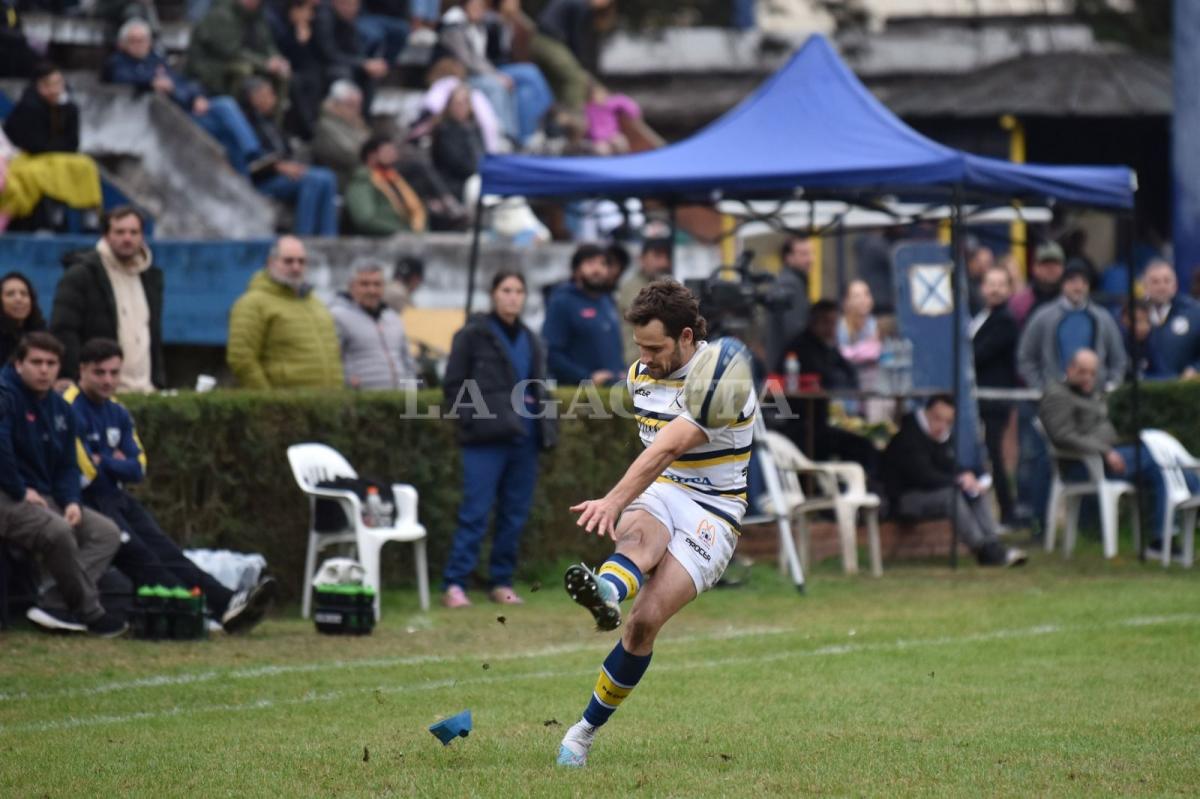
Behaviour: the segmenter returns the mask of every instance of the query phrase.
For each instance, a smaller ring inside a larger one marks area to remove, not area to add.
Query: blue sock
[[[613,553],[601,566],[597,571],[597,576],[613,585],[617,589],[618,602],[634,598],[637,594],[643,581],[643,575],[634,562],[627,557],[618,553]]]
[[[629,654],[624,648],[622,642],[618,642],[604,662],[591,699],[583,715],[584,720],[596,727],[603,725],[626,697],[630,694],[645,672],[651,660],[652,653],[642,656]]]

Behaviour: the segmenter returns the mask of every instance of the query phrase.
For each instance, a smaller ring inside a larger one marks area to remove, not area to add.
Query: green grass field
[[[646,678],[598,737],[588,770],[567,772],[553,766],[558,740],[580,714],[613,636],[591,632],[586,614],[569,603],[552,574],[524,607],[506,610],[484,603],[465,611],[418,614],[411,592],[390,593],[381,626],[367,639],[319,636],[288,607],[247,637],[174,644],[57,638],[20,629],[0,635],[0,797],[178,796],[457,796],[1076,795],[1195,795],[1200,788],[1200,580],[1195,572],[1100,558],[1093,544],[1067,564],[1056,556],[1038,556],[1023,570],[948,569],[940,564],[890,566],[883,579],[843,578],[830,565],[817,572],[803,598],[770,568],[757,567],[748,586],[705,594],[666,628]],[[425,727],[468,707],[475,715],[472,735],[443,748]]]

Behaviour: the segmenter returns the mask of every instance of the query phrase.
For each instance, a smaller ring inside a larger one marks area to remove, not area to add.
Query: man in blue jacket
[[[0,521],[0,539],[37,554],[55,585],[44,588],[38,605],[28,609],[27,618],[42,628],[55,631],[86,632],[105,637],[116,637],[128,629],[126,623],[103,610],[96,585],[120,544],[120,532],[111,520],[80,505],[80,474],[76,465],[76,432],[73,411],[53,389],[64,347],[49,333],[28,333],[18,344],[11,363],[0,371]]]
[[[80,445],[77,451],[80,471],[88,485],[83,491],[83,502],[114,520],[128,534],[113,563],[137,585],[163,585],[167,587],[201,588],[211,614],[229,634],[246,631],[261,621],[277,588],[274,579],[266,576],[255,586],[235,593],[195,565],[161,529],[150,513],[123,486],[144,480],[147,460],[129,411],[112,397],[119,381],[123,357],[120,346],[111,339],[91,339],[81,348],[79,385],[70,387],[64,396],[74,411]]]
[[[625,372],[619,315],[613,298],[606,253],[599,245],[583,244],[574,252],[571,262],[572,281],[553,292],[548,303],[542,334],[547,347],[550,377],[563,384],[577,384],[589,381],[600,385],[611,383]]]
[[[1147,377],[1172,378],[1190,378],[1200,373],[1200,305],[1190,298],[1178,294],[1178,286],[1174,266],[1163,260],[1154,260],[1147,265],[1143,273],[1142,281],[1149,307],[1151,330],[1148,342],[1155,370]]]

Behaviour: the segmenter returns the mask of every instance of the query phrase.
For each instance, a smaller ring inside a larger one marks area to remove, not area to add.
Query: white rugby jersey
[[[747,507],[747,485],[757,399],[752,392],[737,421],[723,428],[705,428],[690,415],[683,402],[683,385],[692,360],[665,378],[657,379],[647,374],[639,360],[630,367],[628,381],[641,440],[646,448],[652,444],[659,430],[679,415],[701,428],[708,440],[671,463],[657,481],[684,487],[695,502],[730,523],[735,532],[740,532],[740,523]],[[699,342],[698,349],[707,346],[707,342]]]

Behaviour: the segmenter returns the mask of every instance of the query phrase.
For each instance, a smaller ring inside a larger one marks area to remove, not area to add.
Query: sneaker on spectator
[[[410,33],[406,43],[415,47],[424,47],[433,48],[437,43],[437,36],[436,32],[428,28],[421,28]]]
[[[1161,562],[1163,554],[1161,540],[1156,540],[1147,546],[1145,554],[1147,560],[1152,560]],[[1171,561],[1178,564],[1183,564],[1183,559],[1182,550],[1179,539],[1173,537],[1171,545]]]
[[[1009,547],[1005,554],[1004,566],[1009,567],[1025,565],[1028,560],[1028,555],[1024,550],[1014,547]]]
[[[110,613],[105,612],[102,616],[88,623],[86,629],[90,635],[103,638],[114,638],[123,635],[129,628],[128,622]]]
[[[233,634],[249,631],[263,619],[277,591],[277,582],[271,577],[267,576],[260,579],[255,586],[238,592],[234,595],[221,619],[222,628],[228,633]]]
[[[43,608],[36,605],[27,609],[26,616],[28,620],[44,630],[52,632],[77,632],[82,633],[88,631],[88,626],[80,622],[72,613],[62,610]]]

